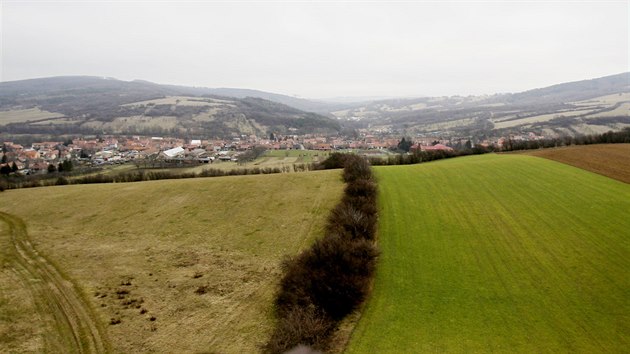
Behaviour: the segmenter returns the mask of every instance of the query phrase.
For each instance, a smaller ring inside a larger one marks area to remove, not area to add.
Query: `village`
[[[13,173],[23,175],[62,171],[63,162],[70,161],[75,166],[95,166],[147,161],[177,162],[190,164],[229,161],[236,162],[241,154],[256,147],[266,150],[360,151],[368,155],[399,149],[402,136],[378,136],[365,131],[360,133],[358,138],[342,137],[331,137],[320,135],[292,135],[284,136],[273,134],[264,138],[253,135],[234,136],[228,139],[187,139],[168,137],[124,136],[88,136],[62,141],[50,141],[36,142],[26,146],[8,141],[0,142],[2,156],[0,166],[4,174]],[[445,139],[438,136],[417,136],[409,142],[409,151],[443,150],[448,151],[474,147],[469,139]],[[480,146],[501,148],[506,140],[521,141],[539,140],[545,138],[532,132],[527,135],[515,135],[482,141],[475,144]]]

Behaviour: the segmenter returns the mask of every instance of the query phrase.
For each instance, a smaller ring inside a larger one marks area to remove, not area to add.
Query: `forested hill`
[[[0,83],[0,132],[19,134],[75,134],[112,133],[191,135],[206,137],[220,137],[236,133],[240,134],[297,133],[330,133],[340,130],[339,123],[334,119],[319,114],[306,112],[280,103],[254,97],[228,97],[211,94],[212,89],[157,84],[144,81],[123,81],[110,78],[75,76],[34,79]]]

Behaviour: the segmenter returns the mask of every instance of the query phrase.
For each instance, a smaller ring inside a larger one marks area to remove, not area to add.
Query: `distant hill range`
[[[518,93],[475,96],[427,97],[350,102],[346,100],[327,102],[310,100],[256,90],[229,88],[210,88],[163,85],[141,80],[125,81],[109,78],[78,76],[35,79],[0,83],[0,134],[8,135],[29,134],[130,134],[202,137],[221,137],[237,134],[266,135],[270,133],[295,134],[316,133],[335,134],[343,128],[364,128],[376,132],[413,136],[463,136],[484,137],[529,132],[572,135],[604,132],[630,126],[630,72],[594,79],[565,83]]]
[[[353,127],[369,127],[373,130],[411,136],[422,135],[456,137],[478,137],[480,141],[484,136],[501,136],[530,132],[554,135],[598,134],[611,130],[619,130],[630,125],[630,72],[593,79],[565,83],[518,93],[472,96],[430,97],[382,100],[358,105],[332,113],[340,119],[350,121]]]
[[[156,84],[138,80],[129,82],[108,78],[77,76],[79,77],[57,77],[6,82],[0,83],[0,133],[19,134],[128,134],[221,137],[237,134],[256,134],[264,136],[272,132],[281,134],[330,133],[338,132],[341,128],[338,120],[324,115],[303,111],[297,106],[314,110],[321,104],[292,97],[252,90],[228,89],[215,89]]]

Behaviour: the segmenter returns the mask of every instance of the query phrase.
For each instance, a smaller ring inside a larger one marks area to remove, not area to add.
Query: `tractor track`
[[[25,224],[20,218],[0,211],[0,220],[8,225],[11,241],[12,265],[13,270],[21,279],[33,296],[38,314],[42,321],[42,325],[46,327],[44,338],[45,352],[84,353],[102,353],[110,351],[109,343],[92,310],[72,283],[61,274],[54,265],[50,262],[35,249],[29,240]]]

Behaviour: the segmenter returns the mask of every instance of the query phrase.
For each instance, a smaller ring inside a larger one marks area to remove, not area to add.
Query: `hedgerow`
[[[315,241],[313,245],[296,256],[285,260],[282,265],[283,274],[275,302],[278,321],[270,339],[263,348],[264,353],[281,353],[300,345],[307,345],[314,349],[324,351],[329,348],[330,341],[340,321],[359,307],[367,297],[376,265],[378,251],[374,243],[377,218],[376,200],[377,190],[369,163],[364,159],[356,155],[346,154],[332,154],[328,162],[324,161],[320,166],[336,168],[341,160],[344,168],[343,179],[347,184],[342,200],[332,211],[328,219],[325,234],[322,238]]]

